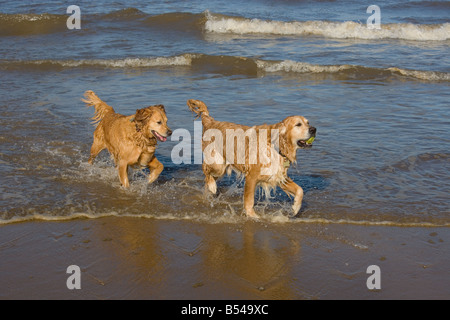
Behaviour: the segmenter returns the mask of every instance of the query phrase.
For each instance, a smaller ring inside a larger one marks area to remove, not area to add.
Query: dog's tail
[[[199,100],[191,99],[190,98],[187,102],[189,109],[197,115],[196,119],[202,115],[209,116],[209,112],[207,107],[205,103]]]
[[[81,99],[82,101],[86,103],[88,108],[89,107],[94,106],[95,110],[95,114],[92,118],[93,122],[94,125],[98,125],[99,122],[104,118],[106,114],[115,112],[113,108],[100,99],[93,91],[89,90],[87,91],[86,91],[84,95],[85,99]]]

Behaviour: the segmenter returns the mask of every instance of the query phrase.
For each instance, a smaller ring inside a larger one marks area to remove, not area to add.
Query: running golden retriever
[[[245,176],[244,199],[244,209],[248,217],[259,218],[254,209],[254,194],[257,185],[261,185],[268,193],[271,188],[279,186],[289,195],[294,196],[293,215],[297,214],[301,208],[303,196],[303,189],[291,180],[287,175],[287,171],[291,164],[296,161],[296,151],[300,148],[309,148],[313,145],[308,140],[316,135],[316,128],[309,125],[308,120],[301,116],[291,116],[276,124],[250,127],[228,122],[217,121],[211,116],[205,103],[199,100],[191,99],[187,101],[188,108],[202,118],[203,130],[202,147],[204,158],[202,166],[205,177],[205,185],[214,195],[217,191],[216,180],[226,173],[230,174],[232,170]]]
[[[148,179],[148,183],[152,183],[158,178],[164,167],[158,160],[155,155],[157,141],[165,142],[172,132],[167,125],[167,117],[163,105],[156,105],[137,110],[135,114],[127,116],[116,113],[113,108],[100,99],[93,91],[86,91],[82,100],[88,106],[94,106],[95,110],[95,114],[93,118],[93,122],[96,127],[94,134],[94,138],[88,162],[92,164],[95,158],[103,149],[107,149],[113,157],[118,169],[119,177],[122,187],[129,188],[128,170],[128,166],[139,165],[142,167],[149,167],[150,173]]]

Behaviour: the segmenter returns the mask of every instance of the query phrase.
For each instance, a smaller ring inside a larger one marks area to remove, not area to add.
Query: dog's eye
[[[163,123],[160,121],[158,121],[157,124],[161,125]]]
[[[296,125],[297,127],[301,127],[302,123],[297,123]]]

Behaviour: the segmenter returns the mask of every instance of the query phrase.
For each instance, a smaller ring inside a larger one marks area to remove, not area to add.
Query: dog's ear
[[[148,108],[145,108],[141,109],[137,109],[133,120],[131,121],[135,122],[137,131],[140,131],[147,121],[151,116],[152,115],[152,111]]]
[[[148,119],[152,115],[152,111],[148,108],[144,108],[142,109],[137,109],[135,114],[134,121],[144,121]]]
[[[285,135],[287,131],[287,128],[285,124],[283,122],[279,128],[279,131],[280,135]]]
[[[290,122],[289,116],[288,118],[285,118],[280,124],[279,129],[280,135],[285,135],[287,132],[288,128],[290,124],[289,122]]]
[[[159,109],[165,113],[166,113],[164,106],[165,105],[155,105],[152,107],[155,107]]]

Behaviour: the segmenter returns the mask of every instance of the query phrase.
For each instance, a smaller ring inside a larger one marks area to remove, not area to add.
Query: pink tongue
[[[162,141],[163,142],[164,142],[168,139],[167,138],[162,136],[155,131],[154,131],[158,139]]]

